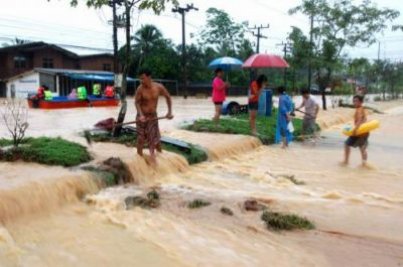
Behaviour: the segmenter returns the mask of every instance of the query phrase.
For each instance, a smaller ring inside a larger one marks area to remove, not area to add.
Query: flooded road
[[[180,107],[175,121],[162,124],[166,135],[201,145],[208,151],[210,161],[189,167],[185,160],[177,155],[166,152],[158,157],[159,167],[151,169],[142,158],[136,157],[133,149],[114,144],[95,144],[90,149],[98,162],[112,155],[119,157],[127,163],[138,184],[103,189],[84,172],[45,167],[20,163],[13,165],[1,164],[0,196],[26,184],[28,189],[19,194],[9,193],[9,204],[0,201],[1,212],[18,200],[18,207],[26,207],[24,216],[4,222],[0,230],[0,266],[388,266],[403,266],[403,167],[401,159],[403,148],[403,106],[390,109],[383,115],[370,115],[371,119],[376,118],[381,121],[381,128],[371,134],[368,152],[370,168],[360,168],[359,150],[353,150],[350,167],[342,167],[338,164],[342,158],[344,137],[340,132],[343,124],[351,119],[352,110],[340,109],[322,112],[319,123],[327,129],[315,145],[293,143],[288,151],[276,146],[263,146],[252,137],[187,132],[176,128],[180,121],[193,119],[197,116],[211,117],[211,107],[207,104],[198,106],[199,111],[189,114],[190,105]],[[260,218],[261,212],[247,212],[243,207],[243,201],[253,199],[267,205],[270,210],[294,213],[306,217],[315,223],[316,229],[311,231],[279,232],[268,231]],[[52,134],[60,133],[78,139],[73,132],[91,120],[101,119],[113,112],[103,108],[95,114],[95,108],[90,115],[71,111],[65,118],[72,126],[65,130],[56,126],[48,131]],[[125,197],[145,195],[152,187],[160,193],[161,207],[151,210],[138,208],[126,209]],[[189,210],[186,203],[196,198],[206,199],[211,205],[201,209]],[[223,215],[219,210],[223,207],[231,208],[235,216]],[[290,175],[303,184],[298,185],[289,180]],[[32,132],[40,126],[39,118],[33,125]],[[74,118],[81,124],[73,129]],[[50,207],[48,203],[62,203],[66,203]],[[58,193],[52,195],[53,189],[58,188]],[[40,200],[40,194],[49,197]],[[47,206],[49,210],[40,210]]]

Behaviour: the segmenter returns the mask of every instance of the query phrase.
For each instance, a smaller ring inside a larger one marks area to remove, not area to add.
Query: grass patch
[[[315,228],[314,224],[308,220],[297,215],[293,214],[285,214],[277,212],[264,211],[261,218],[266,224],[268,229],[278,231],[285,230],[289,231],[299,229],[306,230],[310,230]]]
[[[190,151],[184,150],[176,146],[170,144],[162,143],[162,149],[168,151],[178,154],[182,156],[187,160],[189,164],[195,164],[206,161],[209,158],[206,152],[197,146],[188,143]],[[95,142],[110,142],[114,143],[123,144],[130,147],[136,147],[136,136],[133,134],[123,134],[118,137],[114,137],[107,133],[103,133],[101,134],[95,134],[91,135],[91,140]]]
[[[167,144],[163,144],[162,147],[163,149],[180,155],[186,158],[186,159],[190,165],[200,163],[206,161],[207,161],[208,157],[207,153],[203,150],[195,145],[189,144],[190,149],[190,153],[184,151],[177,147],[173,145]]]
[[[211,205],[211,203],[207,201],[200,199],[196,199],[188,203],[187,207],[190,209],[196,209],[204,207]]]
[[[233,116],[221,118],[220,123],[216,126],[212,120],[202,119],[196,120],[193,124],[185,126],[184,129],[192,131],[201,132],[210,132],[217,133],[234,134],[251,135],[249,123],[249,114],[241,114]],[[276,126],[277,118],[276,109],[270,117],[262,116],[257,116],[256,122],[256,126],[259,137],[264,144],[273,144],[275,140]],[[295,130],[293,134],[297,137],[301,135],[302,123],[302,119],[296,118],[292,120],[293,122]]]
[[[28,138],[23,140],[22,145],[16,148],[12,148],[5,151],[0,151],[0,161],[13,161],[22,160],[28,162],[34,162],[49,165],[56,165],[68,167],[75,166],[90,161],[91,157],[86,148],[76,143],[59,138],[39,137],[41,138]],[[7,144],[7,141],[2,140],[2,144]]]
[[[10,140],[2,138],[0,138],[0,147],[4,147],[13,145],[13,142]]]

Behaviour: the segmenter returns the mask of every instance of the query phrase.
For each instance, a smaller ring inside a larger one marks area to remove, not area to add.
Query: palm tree
[[[144,25],[138,30],[132,38],[134,42],[133,48],[137,51],[140,56],[139,60],[138,61],[139,68],[142,64],[144,60],[151,52],[155,46],[160,45],[163,40],[162,32],[153,25]]]

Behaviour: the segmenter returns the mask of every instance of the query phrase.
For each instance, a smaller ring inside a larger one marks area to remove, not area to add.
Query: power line
[[[98,33],[104,34],[106,32],[99,31],[92,29],[85,28],[61,24],[52,22],[50,25],[49,23],[36,20],[14,17],[9,18],[5,17],[1,17],[0,20],[17,23],[24,24],[20,26],[25,28],[25,27],[33,25],[37,25],[43,27],[50,28],[54,28],[58,30],[58,31],[62,30],[59,28],[64,28],[64,30],[80,32],[84,31]]]

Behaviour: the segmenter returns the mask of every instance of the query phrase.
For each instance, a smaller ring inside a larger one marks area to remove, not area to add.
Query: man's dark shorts
[[[356,136],[351,136],[347,139],[345,143],[347,146],[354,147],[354,148],[359,147],[359,148],[364,147],[364,148],[368,146],[368,142],[369,134],[364,134],[366,135]]]
[[[214,105],[217,105],[215,106],[220,105],[220,106],[224,103],[222,101],[218,102],[214,102]]]
[[[305,118],[304,117],[302,126],[304,133],[305,134],[314,134],[316,131],[316,122],[315,118]]]
[[[249,102],[248,105],[248,109],[251,110],[257,111],[258,109],[258,102]]]

